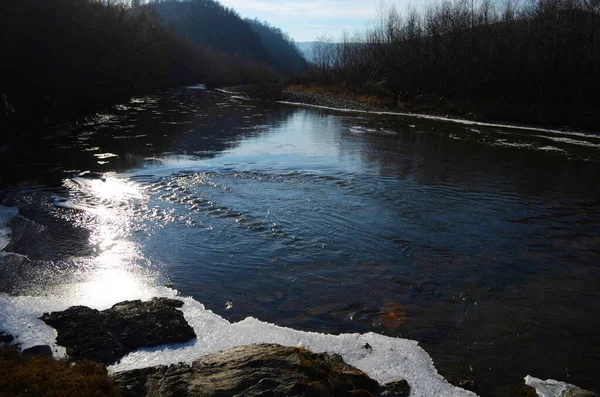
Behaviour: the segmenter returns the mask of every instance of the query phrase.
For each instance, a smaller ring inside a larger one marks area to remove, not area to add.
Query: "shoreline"
[[[391,100],[379,96],[359,95],[354,94],[334,88],[293,85],[288,85],[282,91],[276,102],[316,107],[333,110],[391,115],[457,122],[462,124],[509,128],[557,133],[566,133],[587,136],[600,136],[600,127],[583,127],[578,123],[540,122],[538,117],[521,118],[508,114],[507,109],[516,108],[521,105],[505,105],[488,102],[451,102],[441,98],[427,98],[414,100],[410,102],[402,102],[395,106],[390,106]],[[247,93],[242,87],[232,87],[242,93]],[[523,107],[534,107],[542,105],[523,105]],[[550,108],[545,108],[544,112],[551,112]],[[595,121],[600,124],[600,119]]]
[[[164,362],[146,362],[146,365],[118,368],[120,362],[130,359],[125,350],[115,356],[103,357],[115,347],[106,338],[120,338],[117,347],[132,341],[139,345],[131,351],[136,355],[152,353],[157,357],[197,343],[205,338],[204,334],[187,334],[180,341],[171,340],[183,328],[192,326],[199,331],[193,319],[183,320],[186,313],[182,306],[190,303],[189,298],[174,298],[154,298],[150,301],[122,301],[101,312],[82,306],[73,306],[61,312],[45,313],[40,319],[58,331],[58,343],[67,345],[67,356],[61,358],[49,345],[37,345],[25,349],[9,334],[0,331],[0,369],[12,376],[20,376],[20,383],[0,382],[0,386],[17,393],[21,387],[31,388],[45,394],[68,388],[85,388],[90,391],[101,390],[105,393],[93,395],[135,397],[139,396],[246,395],[252,396],[275,395],[283,397],[300,395],[323,396],[407,397],[446,396],[476,396],[477,386],[472,381],[460,384],[449,382],[436,372],[431,360],[414,341],[388,338],[377,334],[360,334],[320,335],[327,339],[345,338],[344,344],[356,345],[344,353],[318,344],[312,346],[303,339],[297,344],[275,337],[272,341],[256,340],[241,344],[226,342],[220,349]],[[596,393],[571,384],[551,379],[543,380],[527,375],[521,385],[505,385],[507,394],[522,397],[599,397]],[[412,360],[421,353],[425,362],[403,362],[403,366],[414,367],[399,371],[391,369],[368,370],[357,362],[357,357],[368,357],[389,349],[388,355],[406,355]],[[276,326],[249,318],[239,323],[229,323],[233,327],[255,323],[263,333],[278,329],[286,333],[309,336],[314,334]],[[88,319],[103,313],[113,317],[98,325],[108,329],[89,330],[95,327]],[[175,328],[167,330],[172,314],[183,319]],[[65,322],[60,326],[48,320]],[[89,338],[97,340],[87,344]]]
[[[38,340],[35,349],[48,352],[47,359],[59,345],[66,348],[65,362],[87,362],[91,360],[106,369],[106,375],[119,382],[124,393],[132,387],[146,392],[132,395],[173,395],[170,388],[159,394],[149,393],[155,383],[172,384],[171,379],[180,384],[180,374],[194,378],[200,369],[195,363],[215,357],[219,359],[218,371],[210,370],[219,379],[230,379],[234,385],[241,375],[252,380],[238,386],[248,391],[265,386],[279,396],[311,395],[320,396],[341,395],[355,395],[359,390],[367,389],[370,394],[357,394],[366,396],[427,397],[432,395],[454,397],[477,396],[473,392],[450,383],[437,372],[431,358],[415,341],[387,337],[373,333],[332,335],[300,331],[263,322],[250,317],[238,323],[231,323],[208,311],[196,300],[171,294],[173,299],[157,298],[120,302],[101,312],[90,307],[72,306],[63,311],[44,314],[40,319],[59,333],[56,342],[43,346],[50,340]],[[168,310],[186,318],[183,327],[192,327],[196,335],[187,342],[171,343],[157,340],[147,343],[153,335],[170,338],[173,331],[164,331],[171,322],[161,312],[156,312],[150,328],[143,326],[150,319],[145,308],[159,305],[174,306]],[[292,365],[282,373],[278,357],[282,350],[293,353]],[[264,358],[241,358],[233,352],[250,352],[265,343]],[[105,357],[105,352],[112,353],[118,346],[129,346],[132,341],[139,345],[130,356],[123,350],[116,356]],[[316,385],[315,393],[299,394],[295,392],[297,382]],[[350,387],[337,394],[338,386],[333,385],[333,395],[327,391],[332,379],[322,373],[343,377],[334,383]],[[344,379],[357,373],[369,387],[356,387]],[[224,395],[211,393],[215,386],[208,381],[204,384],[208,391],[199,395]],[[8,331],[18,334],[13,342],[20,342],[22,335],[18,327]],[[105,316],[102,321],[90,321],[89,316]],[[241,395],[256,395],[241,390]],[[252,376],[257,369],[260,377]],[[192,381],[189,386],[193,389],[195,385]],[[299,381],[296,372],[302,377]]]

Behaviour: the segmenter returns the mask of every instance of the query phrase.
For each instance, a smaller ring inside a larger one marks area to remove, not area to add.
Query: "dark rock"
[[[12,335],[4,333],[5,332],[0,332],[0,343],[3,344],[7,345],[11,343],[14,339],[14,338]]]
[[[381,388],[380,396],[393,397],[408,397],[410,394],[411,388],[407,381],[403,379],[396,379],[382,385]]]
[[[203,357],[189,365],[185,364],[147,368],[119,373],[114,376],[114,380],[121,389],[124,397],[143,396],[185,397],[190,396],[359,396],[378,395],[378,383],[363,372],[347,364],[338,355],[318,354],[299,348],[285,347],[277,345],[263,344],[239,347]]]
[[[37,345],[23,350],[22,353],[24,355],[34,355],[39,356],[52,357],[53,355],[51,347],[47,345]]]
[[[47,324],[57,329],[58,333],[57,343],[66,347],[68,356],[77,360],[90,360],[109,364],[116,361],[128,353],[140,347],[148,347],[170,343],[181,343],[186,342],[196,337],[194,330],[188,324],[179,308],[183,305],[182,301],[164,298],[155,298],[148,302],[143,302],[139,300],[121,302],[106,310],[100,311],[83,306],[75,306],[61,312],[46,313],[40,318]]]

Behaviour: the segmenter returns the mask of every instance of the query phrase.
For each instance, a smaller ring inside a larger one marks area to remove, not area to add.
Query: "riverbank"
[[[272,343],[243,344],[209,354],[190,357],[165,365],[144,366],[117,372],[114,368],[127,353],[141,347],[159,352],[183,347],[204,338],[202,334],[196,335],[179,309],[185,304],[179,299],[154,298],[150,301],[125,301],[116,304],[109,309],[100,311],[83,306],[71,307],[61,312],[45,313],[40,319],[58,330],[57,342],[67,348],[68,358],[56,358],[57,352],[47,345],[38,345],[20,351],[20,345],[12,345],[14,337],[0,332],[0,368],[5,375],[0,380],[0,389],[8,396],[58,396],[62,395],[135,397],[144,396],[266,396],[345,396],[376,397],[447,396],[456,397],[477,395],[460,387],[450,385],[440,378],[431,378],[431,369],[423,367],[414,356],[404,362],[402,371],[419,376],[395,377],[385,382],[378,381],[382,374],[372,377],[366,372],[347,363],[342,355],[328,352],[316,353],[305,348]],[[500,396],[535,397],[599,397],[594,393],[565,383],[526,376],[523,385],[504,389]],[[360,355],[372,356],[377,362],[376,352],[382,347],[373,341],[358,348]],[[476,385],[472,382],[460,386],[472,388]],[[398,350],[395,354],[407,354],[405,350]]]
[[[74,388],[80,382],[90,389],[98,389],[98,395],[147,396],[212,396],[233,395],[256,396],[377,396],[400,397],[437,395],[450,397],[471,396],[476,394],[449,384],[438,375],[424,352],[412,342],[395,354],[408,355],[399,373],[405,372],[406,377],[392,376],[393,370],[388,369],[385,376],[391,378],[381,382],[382,374],[376,372],[371,374],[347,363],[348,354],[340,355],[323,348],[317,353],[271,335],[272,342],[240,343],[229,339],[237,339],[223,330],[219,335],[229,347],[215,350],[212,354],[189,355],[160,365],[139,365],[123,370],[115,369],[129,352],[139,349],[153,351],[176,351],[192,344],[209,344],[208,332],[190,328],[195,322],[184,319],[183,300],[162,298],[155,298],[144,302],[140,300],[120,302],[105,310],[100,311],[84,306],[74,306],[59,312],[46,313],[38,318],[59,332],[55,343],[66,348],[68,360],[52,360],[52,355],[60,356],[50,345],[37,345],[20,352],[5,348],[0,350],[0,369],[9,374],[0,383],[0,389],[9,391],[10,395],[21,395],[24,390],[35,390],[34,395],[57,395],[57,390]],[[382,348],[375,339],[353,347],[354,353],[383,362],[384,358],[378,356],[376,352]],[[8,344],[13,341],[13,337],[3,334]],[[272,334],[273,329],[262,329]],[[55,371],[61,376],[52,376]]]
[[[449,118],[461,119],[474,122],[504,124],[509,123],[520,126],[540,128],[549,128],[561,130],[574,130],[600,133],[600,113],[592,106],[575,107],[564,105],[507,104],[489,101],[453,101],[440,96],[430,96],[420,95],[411,100],[403,100],[389,96],[356,93],[338,86],[306,85],[299,85],[293,84],[283,88],[279,97],[281,101],[300,103],[326,107],[377,112],[393,112]]]

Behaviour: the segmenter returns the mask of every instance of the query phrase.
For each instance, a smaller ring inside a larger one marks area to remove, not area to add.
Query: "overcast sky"
[[[313,41],[319,36],[325,34],[335,39],[339,38],[344,30],[350,34],[363,30],[369,26],[375,18],[380,0],[218,0],[221,4],[235,9],[242,17],[255,18],[266,21],[288,33],[295,41]],[[387,7],[394,4],[401,13],[407,10],[410,5],[418,8],[431,1],[425,0],[386,0]]]

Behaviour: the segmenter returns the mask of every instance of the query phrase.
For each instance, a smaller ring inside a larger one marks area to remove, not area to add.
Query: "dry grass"
[[[11,349],[0,349],[0,397],[17,397],[21,396],[36,397],[68,397],[72,396],[89,397],[120,396],[120,392],[107,375],[107,371],[102,365],[92,362],[70,363],[66,361],[58,361],[51,358],[31,356],[22,356],[18,351]]]
[[[391,97],[376,94],[356,93],[340,85],[305,85],[294,84],[286,86],[285,90],[291,92],[315,95],[328,95],[337,97],[344,100],[356,102],[377,107],[388,108],[393,101]]]

